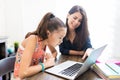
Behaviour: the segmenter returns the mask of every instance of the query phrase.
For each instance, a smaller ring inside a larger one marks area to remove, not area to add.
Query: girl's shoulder
[[[43,39],[41,38],[37,35],[31,35],[27,38],[38,40],[36,41],[41,40]]]
[[[30,41],[28,40],[32,41],[30,40],[35,41],[36,41],[40,38],[36,35],[31,35],[25,40]]]
[[[23,40],[22,44],[24,47],[27,43],[30,44],[28,43],[32,44],[30,43],[36,43],[38,39],[38,36],[36,35],[30,35],[29,37]]]
[[[31,35],[26,39],[35,39],[39,36],[36,35]]]

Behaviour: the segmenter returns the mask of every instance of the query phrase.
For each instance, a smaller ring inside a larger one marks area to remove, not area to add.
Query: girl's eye
[[[64,39],[62,38],[64,37],[59,37],[60,40]]]
[[[74,17],[72,18],[75,20],[78,18]]]
[[[62,39],[60,36],[59,39]]]

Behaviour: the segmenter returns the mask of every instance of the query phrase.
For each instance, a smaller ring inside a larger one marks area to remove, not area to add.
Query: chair
[[[10,71],[11,73],[14,69],[15,57],[16,56],[9,56],[11,57],[7,57],[0,60],[0,76],[3,76],[7,74],[8,72],[9,74],[9,78],[10,76]]]

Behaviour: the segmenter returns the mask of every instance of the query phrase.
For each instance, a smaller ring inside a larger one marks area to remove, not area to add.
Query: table
[[[28,80],[67,80],[61,77],[59,77],[55,75],[50,74],[46,72],[41,72],[37,74],[28,78],[25,79]],[[95,72],[90,69],[89,70],[85,72],[85,73],[81,75],[77,78],[74,80],[102,80]],[[59,55],[57,58],[55,66],[56,65],[57,65],[67,60],[70,60],[83,62],[81,58],[81,56],[77,56],[63,55]]]

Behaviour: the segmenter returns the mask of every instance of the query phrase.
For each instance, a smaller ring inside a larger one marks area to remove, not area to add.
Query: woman
[[[36,30],[27,34],[25,37],[25,38],[22,42],[20,47],[19,48],[17,52],[15,66],[14,71],[14,75],[16,79],[23,79],[30,76],[34,75],[40,72],[40,71],[44,71],[44,69],[52,66],[55,64],[54,56],[57,55],[54,53],[56,53],[54,49],[55,46],[59,45],[62,41],[64,37],[66,34],[67,28],[61,20],[53,15],[53,14],[49,12],[49,13],[46,14],[41,21],[38,26]],[[47,45],[51,51],[52,54],[53,52],[53,55],[49,53],[45,53]]]
[[[68,13],[66,21],[67,31],[67,33],[63,40],[63,41],[59,47],[60,47],[60,51],[62,54],[69,55],[85,55],[81,58],[84,59],[89,55],[89,54],[92,50],[92,46],[90,41],[88,27],[87,22],[87,18],[86,13],[82,7],[77,5],[76,5],[72,7]]]

